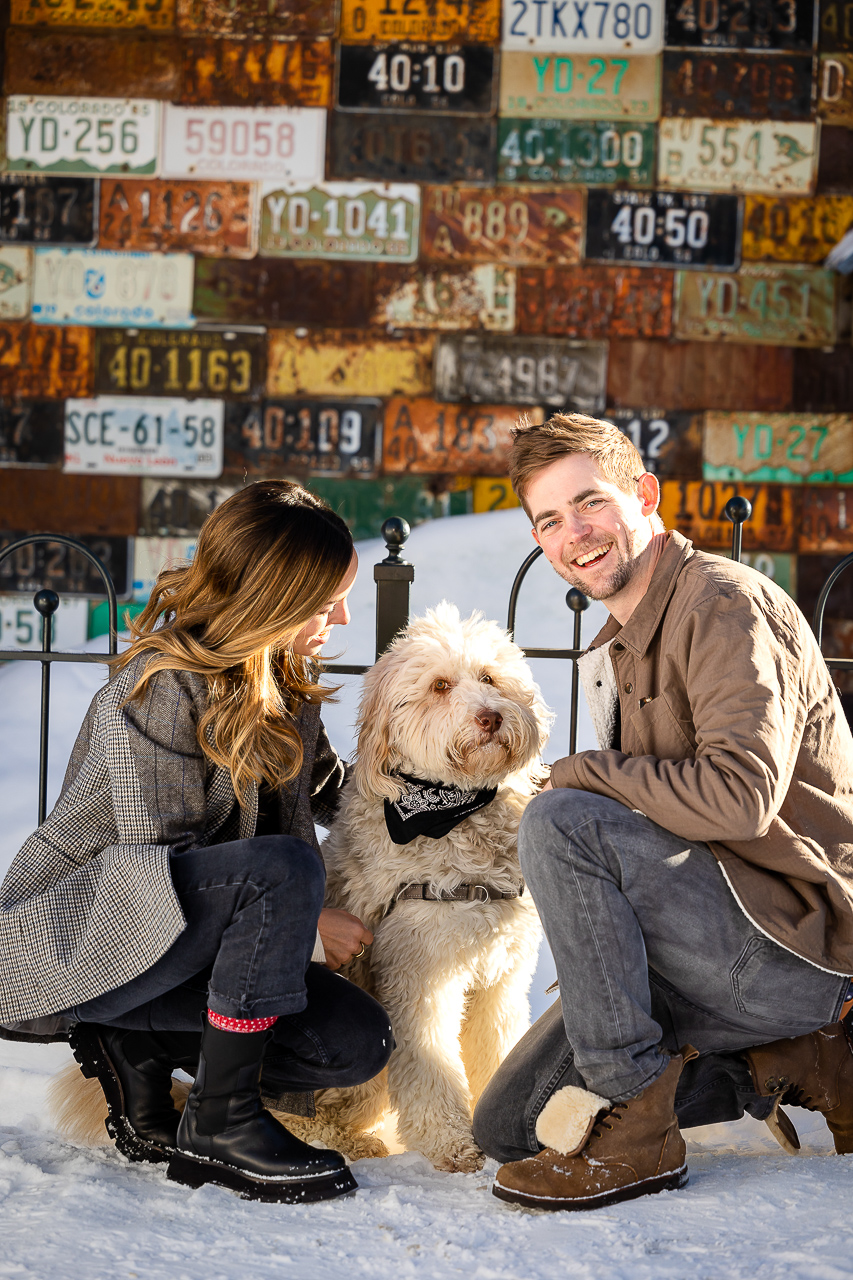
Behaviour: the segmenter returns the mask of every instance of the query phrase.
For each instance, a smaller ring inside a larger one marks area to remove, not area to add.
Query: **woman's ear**
[[[354,768],[354,777],[360,794],[367,799],[384,798],[398,800],[404,789],[391,779],[389,769],[391,752],[389,726],[389,713],[391,702],[393,653],[389,652],[382,656],[364,678],[364,688],[358,715],[358,742]]]

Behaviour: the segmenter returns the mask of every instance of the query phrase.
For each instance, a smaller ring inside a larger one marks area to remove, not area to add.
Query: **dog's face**
[[[445,602],[411,623],[365,677],[365,689],[360,710],[356,781],[362,794],[396,799],[403,789],[390,778],[391,771],[401,771],[423,779],[471,789],[496,785],[533,762],[545,744],[552,717],[543,702],[521,651],[494,622],[485,621],[479,613],[461,621],[457,608]]]

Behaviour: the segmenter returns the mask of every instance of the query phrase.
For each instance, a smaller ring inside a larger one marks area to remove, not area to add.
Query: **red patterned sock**
[[[252,1033],[266,1030],[277,1021],[277,1016],[251,1019],[237,1019],[216,1013],[208,1008],[207,1013],[208,1023],[220,1030],[241,1033]]]

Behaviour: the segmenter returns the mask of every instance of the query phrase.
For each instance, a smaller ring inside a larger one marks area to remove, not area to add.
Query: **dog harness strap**
[[[516,890],[504,891],[490,885],[472,884],[460,884],[455,889],[433,892],[429,883],[414,883],[401,886],[395,897],[395,902],[405,900],[417,900],[443,902],[477,901],[481,903],[519,898],[523,895],[525,886],[523,880]]]

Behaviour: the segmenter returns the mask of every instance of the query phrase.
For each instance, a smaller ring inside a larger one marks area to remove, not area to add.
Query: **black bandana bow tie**
[[[497,788],[487,788],[474,791],[465,791],[458,788],[415,778],[405,774],[394,774],[406,783],[407,791],[398,801],[384,801],[385,820],[389,836],[395,844],[405,845],[421,834],[433,839],[441,838],[470,815],[490,803],[497,795]]]

